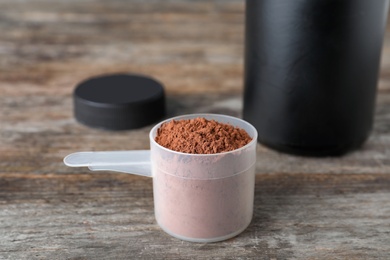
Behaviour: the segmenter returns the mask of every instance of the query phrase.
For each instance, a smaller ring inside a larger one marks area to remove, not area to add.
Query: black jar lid
[[[160,83],[153,79],[145,76],[126,74],[115,74],[95,77],[89,79],[78,84],[74,92],[74,113],[77,120],[81,123],[91,127],[109,130],[125,130],[139,128],[156,122],[165,116],[165,100],[163,87]]]

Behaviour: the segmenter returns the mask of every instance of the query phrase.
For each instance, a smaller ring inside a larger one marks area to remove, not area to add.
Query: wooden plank
[[[131,258],[154,259],[243,259],[251,258],[262,259],[371,259],[375,258],[386,259],[390,253],[390,221],[390,175],[346,174],[258,174],[256,180],[254,218],[248,229],[237,237],[224,242],[208,244],[183,242],[164,233],[155,222],[153,212],[152,182],[150,178],[133,176],[124,174],[109,174],[105,173],[85,174],[81,173],[67,174],[33,175],[29,174],[0,174],[0,181],[0,259],[122,259]]]

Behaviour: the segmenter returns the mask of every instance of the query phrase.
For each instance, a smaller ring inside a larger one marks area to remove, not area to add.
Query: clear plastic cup
[[[111,170],[153,177],[153,185],[155,217],[159,225],[166,233],[183,240],[195,242],[213,242],[225,240],[235,236],[244,231],[251,221],[253,213],[257,131],[252,125],[240,119],[224,115],[210,114],[191,114],[168,119],[156,125],[150,132],[150,151],[103,152],[94,152],[78,153],[70,155],[64,160],[68,166],[87,166],[92,170]],[[200,117],[228,124],[245,130],[253,140],[242,148],[228,152],[213,154],[192,154],[177,152],[166,148],[156,143],[155,138],[159,127],[164,123],[173,120],[190,119]]]
[[[162,146],[155,142],[157,131],[161,124],[156,125],[150,132],[151,155],[155,212],[156,219],[161,228],[170,235],[184,240],[198,242],[212,242],[224,240],[233,237],[245,230],[251,221],[253,213],[254,189],[257,132],[252,125],[239,119],[222,115],[195,115],[178,116],[174,120],[189,119],[199,117],[203,117],[207,119],[236,126],[245,130],[253,138],[251,142],[242,148],[229,152],[214,154],[190,154],[173,151]],[[162,123],[172,120],[168,119]]]

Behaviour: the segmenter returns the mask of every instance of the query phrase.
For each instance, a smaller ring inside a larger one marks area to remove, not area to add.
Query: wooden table
[[[88,128],[75,122],[72,111],[72,94],[75,84],[88,77],[104,73],[129,72],[151,75],[165,84],[167,93],[169,116],[198,112],[213,112],[240,116],[242,106],[243,42],[244,2],[237,0],[195,1],[185,0],[159,1],[117,0],[113,1],[93,0],[84,1],[70,0],[33,0],[25,1],[1,0],[0,6],[0,259],[288,259],[390,259],[390,34],[387,35],[384,47],[374,130],[364,148],[340,158],[308,158],[285,155],[258,145],[254,218],[248,229],[237,237],[224,242],[208,244],[183,242],[164,233],[155,222],[153,211],[152,181],[148,178],[108,172],[92,173],[84,168],[68,168],[62,164],[62,158],[69,153],[84,150],[116,150],[149,149],[148,134],[151,126],[137,130],[121,132],[106,132]]]

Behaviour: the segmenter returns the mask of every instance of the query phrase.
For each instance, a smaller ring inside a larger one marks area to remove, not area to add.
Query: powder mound
[[[198,118],[185,120],[173,120],[163,124],[161,126],[157,131],[157,135],[155,141],[162,146],[169,149],[180,152],[194,154],[213,154],[231,151],[242,147],[249,143],[252,139],[245,130],[233,126],[228,124],[220,123],[214,120],[209,120],[199,117]]]

